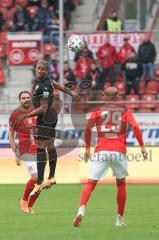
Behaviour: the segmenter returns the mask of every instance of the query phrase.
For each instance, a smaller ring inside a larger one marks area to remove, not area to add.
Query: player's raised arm
[[[137,139],[139,144],[141,148],[142,154],[145,160],[146,158],[147,160],[147,153],[146,149],[144,145],[142,134],[140,129],[131,111],[128,111],[127,114],[127,121],[130,125],[132,128],[136,138]]]
[[[86,147],[85,151],[84,160],[86,163],[90,157],[90,149],[91,137],[92,129],[94,126],[96,122],[96,112],[93,112],[91,113],[86,126],[85,135],[85,149]]]
[[[21,122],[25,120],[26,118],[36,116],[40,114],[40,113],[44,113],[47,109],[48,102],[47,98],[45,101],[44,98],[41,102],[41,103],[40,107],[35,109],[28,113],[22,115],[18,117],[18,119],[15,124],[18,126]]]
[[[44,113],[47,109],[48,105],[48,99],[43,99],[42,98],[40,107],[33,110],[27,114],[26,113],[27,116],[25,117],[31,117],[39,115],[40,113]]]
[[[55,81],[53,81],[54,88],[55,88],[71,96],[72,96],[73,101],[78,102],[80,101],[80,97],[75,93],[68,88],[62,85]]]

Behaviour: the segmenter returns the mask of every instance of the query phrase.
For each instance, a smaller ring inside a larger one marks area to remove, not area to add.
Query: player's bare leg
[[[28,182],[26,186],[23,198],[19,201],[19,202],[21,209],[24,213],[28,213],[29,211],[28,206],[30,203],[29,195],[31,191],[32,191],[37,180],[37,174],[33,174],[32,173],[31,178]]]
[[[124,212],[126,200],[126,183],[125,178],[121,179],[116,179],[117,189],[117,202],[118,210],[116,220],[115,226],[120,227],[126,226],[126,224],[124,222]]]
[[[33,207],[36,201],[40,194],[39,192],[39,194],[31,195],[30,196],[28,203],[28,213],[33,214],[36,212],[34,210]],[[38,175],[37,174],[33,174],[32,177],[34,179],[35,183],[36,183]]]
[[[83,190],[81,195],[80,206],[78,210],[77,216],[74,218],[73,223],[74,227],[79,227],[81,224],[83,218],[85,214],[85,208],[91,195],[91,194],[95,188],[98,181],[97,180],[93,180],[89,179]]]

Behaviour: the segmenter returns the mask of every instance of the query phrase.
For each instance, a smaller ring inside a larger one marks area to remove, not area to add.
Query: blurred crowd
[[[119,90],[123,100],[125,100],[131,94],[139,96],[144,93],[148,93],[157,94],[159,90],[158,82],[156,83],[155,61],[157,55],[155,46],[151,38],[151,34],[145,34],[142,42],[141,42],[137,51],[132,47],[128,34],[123,37],[123,44],[117,52],[116,48],[111,44],[109,37],[107,37],[103,46],[99,46],[95,54],[88,48],[86,41],[84,47],[81,52],[75,54],[73,64],[70,65],[69,61],[64,61],[64,79],[63,81],[66,86],[78,92],[84,99],[86,98],[93,101],[102,99],[102,93],[106,86],[116,86]],[[55,80],[59,82],[59,72],[57,52],[57,48],[59,44],[59,0],[0,0],[0,31],[5,32],[9,31],[13,32],[26,31],[40,31],[43,33],[44,51],[45,58],[50,62],[50,73]],[[120,33],[124,28],[123,24],[118,15],[117,11],[114,10],[110,13],[110,17],[106,19],[103,28],[104,31]],[[68,29],[71,18],[71,14],[74,10],[77,4],[77,0],[64,0],[64,30]],[[152,92],[147,90],[151,86]]]
[[[136,52],[133,46],[129,42],[129,38],[125,36],[123,40],[123,44],[120,48],[118,53],[115,47],[110,43],[109,38],[110,37],[106,38],[104,45],[99,47],[96,53],[95,57],[92,52],[88,47],[86,42],[85,45],[81,52],[75,54],[74,61],[74,67],[71,69],[69,66],[69,62],[65,61],[64,64],[64,81],[65,85],[72,86],[76,85],[79,93],[83,94],[84,92],[87,94],[92,90],[103,90],[107,83],[112,86],[121,81],[125,82],[126,95],[130,94],[132,88],[135,94],[139,95],[139,80],[143,81],[146,85],[147,80],[155,80],[155,68],[156,50],[155,46],[151,40],[151,36],[149,34],[145,34],[142,42],[139,47],[138,52]],[[55,65],[56,60],[54,58],[51,60],[51,65]]]
[[[0,31],[10,31],[14,32],[21,31],[42,31],[44,38],[44,42],[52,42],[58,46],[59,40],[59,0],[3,0],[5,1],[0,0]],[[71,19],[71,13],[75,8],[76,4],[76,0],[64,0],[64,30],[68,29],[69,24]]]

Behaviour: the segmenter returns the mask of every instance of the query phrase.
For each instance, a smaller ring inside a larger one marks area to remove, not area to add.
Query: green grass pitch
[[[117,240],[157,240],[159,237],[159,185],[128,185],[128,196],[125,221],[129,225],[124,228],[118,228],[114,226],[116,210],[116,190],[114,185],[98,185],[94,193],[91,198],[87,208],[85,217],[80,228],[74,228],[72,225],[72,221],[77,211],[82,185],[55,185],[52,189],[43,191],[35,207],[36,211],[35,215],[24,214],[20,211],[18,203],[18,198],[20,198],[24,187],[23,185],[0,185],[0,239],[5,240],[51,240]]]

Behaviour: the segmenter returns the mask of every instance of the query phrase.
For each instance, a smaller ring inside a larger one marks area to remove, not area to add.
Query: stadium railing
[[[99,19],[100,17],[100,9],[103,4],[104,6],[104,0],[98,0],[95,10],[93,14],[93,20]]]

